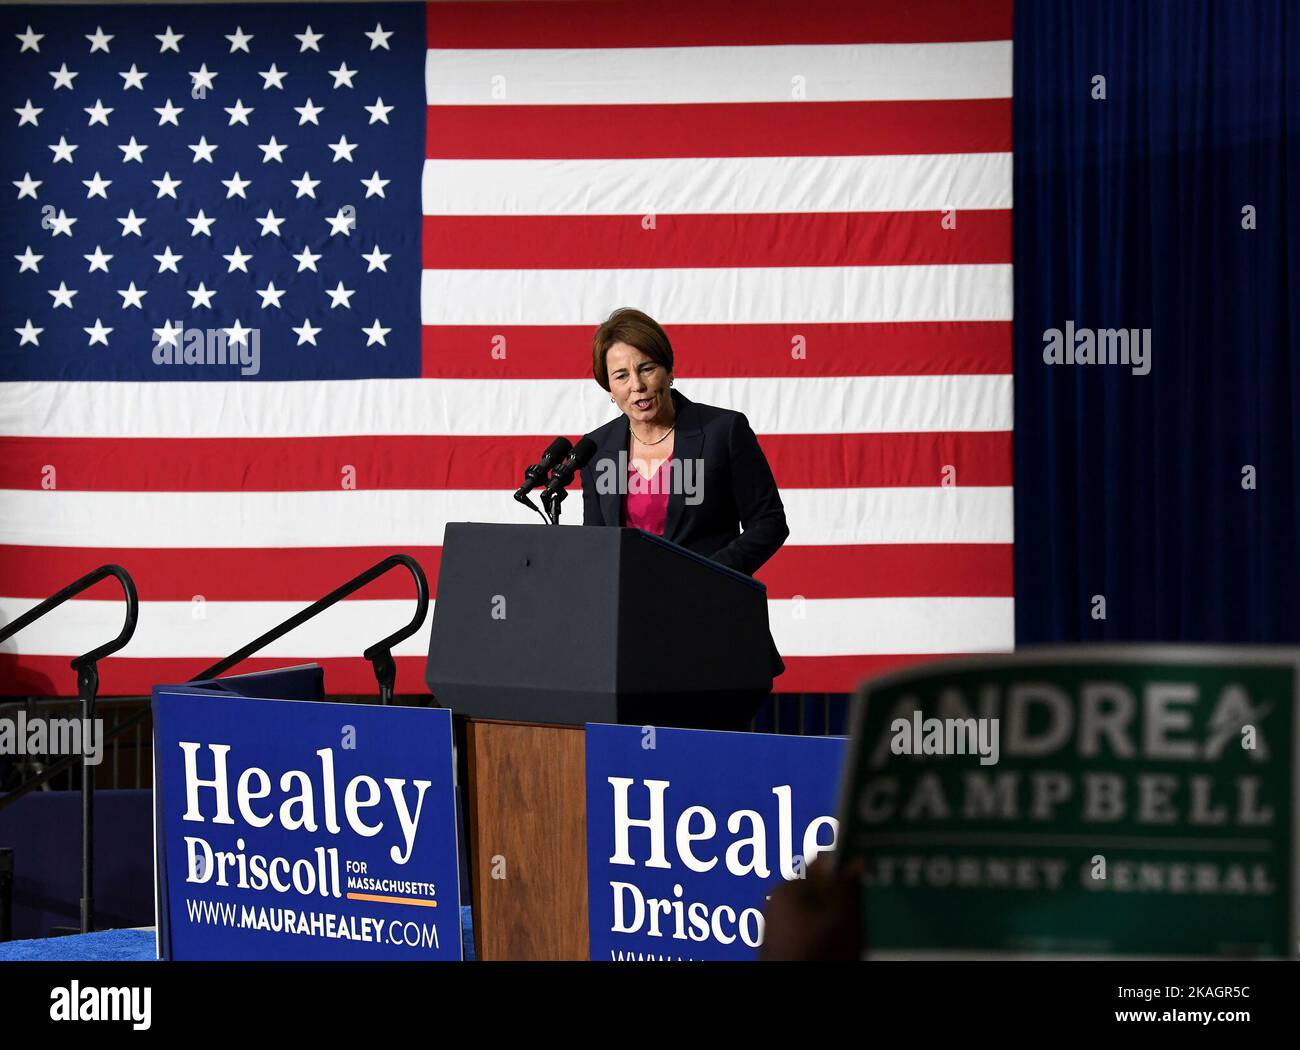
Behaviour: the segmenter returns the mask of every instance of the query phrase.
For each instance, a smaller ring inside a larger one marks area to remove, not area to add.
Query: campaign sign
[[[307,959],[460,960],[461,942],[451,724],[449,711],[242,697],[193,686],[154,688],[155,849],[159,891],[160,950],[165,958],[182,960]]]
[[[780,881],[799,877],[818,852],[832,848],[836,839],[835,801],[845,739],[590,724],[586,725],[587,838],[590,956],[593,960],[754,960],[763,941],[765,899]]]
[[[867,682],[856,705],[841,805],[841,847],[837,859],[860,858],[865,862],[864,914],[871,951],[883,954],[1013,954],[1142,956],[1292,956],[1297,938],[1297,653],[1292,649],[1110,646],[1033,651],[937,664]]]

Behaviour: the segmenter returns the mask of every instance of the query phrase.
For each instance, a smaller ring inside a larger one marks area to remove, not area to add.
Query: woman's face
[[[612,345],[607,352],[606,361],[611,393],[619,409],[633,422],[652,422],[671,413],[669,388],[672,377],[670,372],[642,351],[620,341]]]

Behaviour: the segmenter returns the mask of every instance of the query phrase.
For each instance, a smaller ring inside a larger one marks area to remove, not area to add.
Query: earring
[[[616,403],[614,398],[611,395],[610,400],[611,403]]]

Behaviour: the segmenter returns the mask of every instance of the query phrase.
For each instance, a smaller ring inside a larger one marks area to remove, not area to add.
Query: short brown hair
[[[674,365],[674,355],[669,339],[663,328],[652,318],[640,310],[626,307],[615,310],[597,329],[593,339],[592,372],[599,385],[606,390],[610,390],[607,363],[607,354],[610,347],[621,342],[640,350],[671,373]]]

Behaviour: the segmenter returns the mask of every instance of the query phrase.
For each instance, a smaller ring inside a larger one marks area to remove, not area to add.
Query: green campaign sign
[[[1275,648],[1130,647],[1041,650],[936,664],[868,682],[859,692],[841,794],[839,857],[864,860],[864,911],[872,953],[1230,956],[1293,956],[1297,946],[1297,721],[1300,651]]]

